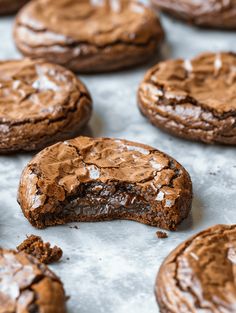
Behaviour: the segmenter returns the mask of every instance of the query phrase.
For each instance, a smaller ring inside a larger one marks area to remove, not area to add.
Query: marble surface
[[[167,254],[182,241],[191,235],[206,227],[219,223],[236,223],[236,147],[218,146],[211,146],[182,140],[168,135],[151,126],[140,114],[136,105],[136,95],[137,87],[149,65],[140,68],[112,74],[92,76],[82,76],[82,80],[86,83],[94,99],[94,114],[86,133],[95,136],[108,136],[128,139],[152,145],[170,154],[183,164],[190,173],[192,178],[194,189],[194,197],[192,215],[182,224],[177,232],[169,233],[169,239],[158,239],[155,234],[157,229],[133,222],[121,221],[94,223],[78,223],[79,230],[74,228],[70,225],[48,228],[44,230],[34,229],[23,216],[19,206],[16,201],[16,197],[19,178],[22,170],[33,155],[0,156],[0,245],[7,248],[13,248],[24,239],[26,234],[36,234],[47,240],[62,247],[64,254],[62,261],[50,267],[62,278],[67,293],[70,297],[68,304],[68,313],[154,313],[158,312],[153,289],[156,274],[161,263]],[[199,30],[164,17],[163,22],[167,35],[167,39],[158,58],[181,57],[191,57],[200,52],[205,51],[236,50],[235,32],[222,32],[211,30]],[[14,46],[11,34],[13,22],[12,18],[0,18],[0,59],[20,57]]]

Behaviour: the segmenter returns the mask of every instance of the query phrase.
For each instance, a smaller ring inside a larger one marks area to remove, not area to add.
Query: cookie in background
[[[236,29],[236,0],[228,0],[224,1],[220,0],[163,0],[151,0],[153,6],[169,14],[185,21],[190,24],[194,24],[198,26],[225,29]]]
[[[106,72],[125,68],[137,65],[150,60],[155,54],[157,49],[164,37],[164,33],[158,17],[149,7],[135,0],[105,0],[95,1],[59,0],[55,1],[47,0],[37,0],[31,2],[23,8],[17,16],[14,29],[14,34],[15,42],[19,50],[26,56],[37,58],[43,58],[49,61],[64,65],[74,71],[85,72],[89,73],[96,72]]]

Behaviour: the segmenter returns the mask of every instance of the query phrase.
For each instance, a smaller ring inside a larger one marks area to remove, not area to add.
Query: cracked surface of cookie
[[[117,219],[124,219],[135,220],[143,223],[168,229],[175,230],[178,224],[187,217],[191,208],[192,196],[192,187],[190,177],[184,168],[172,158],[152,147],[124,140],[105,138],[97,138],[80,137],[56,144],[43,150],[27,165],[22,174],[18,194],[18,200],[25,216],[31,223],[38,228],[75,221],[97,221]]]
[[[44,243],[41,237],[34,235],[30,235],[18,246],[16,247],[17,251],[22,251],[35,257],[42,263],[47,264],[58,262],[61,258],[63,253],[62,249],[56,246],[52,247],[50,243],[48,242]]]
[[[160,9],[176,17],[184,20],[192,24],[195,24],[199,26],[205,26],[210,27],[232,29],[236,29],[236,0],[178,0],[151,0],[154,6],[156,6]]]
[[[0,153],[5,153],[20,150],[38,150],[46,146],[55,142],[73,137],[78,134],[79,130],[87,123],[90,117],[92,108],[90,96],[86,88],[78,78],[71,72],[58,65],[48,63],[41,60],[37,60],[23,59],[25,60],[4,61],[0,62]]]
[[[17,253],[16,251],[0,249],[0,313],[30,313],[34,312],[53,313],[66,313],[66,298],[63,286],[60,280],[46,265],[42,264],[35,258],[22,252]]]
[[[90,72],[102,72],[115,70],[135,65],[149,60],[151,56],[155,53],[157,46],[163,38],[163,31],[159,19],[151,9],[136,1],[118,0],[106,0],[96,1],[84,0],[80,1],[74,0],[59,0],[55,1],[45,0],[37,0],[26,5],[18,15],[16,20],[14,34],[16,44],[19,49],[24,55],[32,57],[42,57],[48,60],[65,66],[75,71]]]
[[[217,313],[221,312],[228,313],[234,313],[236,309],[236,225],[217,225],[201,232],[194,236],[177,247],[166,259],[161,266],[156,282],[156,294],[161,313],[191,313],[200,312]]]
[[[13,13],[20,9],[22,6],[28,2],[28,0],[0,0],[0,15],[4,15]]]
[[[236,55],[232,53],[204,53],[191,60],[178,59],[161,62],[149,70],[139,88],[138,95],[139,106],[142,113],[156,126],[178,136],[189,139],[202,141],[208,143],[216,143],[236,145]]]

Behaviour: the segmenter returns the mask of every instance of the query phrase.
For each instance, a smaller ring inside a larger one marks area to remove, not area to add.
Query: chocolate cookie
[[[145,145],[122,140],[103,138],[96,139],[84,137],[80,137],[67,141],[58,143],[41,151],[27,166],[23,171],[19,187],[18,200],[25,216],[33,226],[40,228],[52,225],[75,221],[97,221],[117,219],[126,219],[133,220],[147,224],[173,230],[183,219],[187,217],[191,207],[192,195],[192,187],[190,177],[184,168],[169,156],[151,147]]]
[[[191,24],[195,24],[199,26],[204,26],[217,28],[236,29],[236,0],[197,0],[151,0],[154,6],[176,17],[184,20]]]
[[[154,125],[163,129],[175,135],[185,138],[202,141],[208,143],[218,143],[236,145],[236,54],[230,53],[204,53],[191,60],[185,60],[181,59],[165,61],[158,64],[149,70],[140,86],[138,93],[139,106],[141,111]]]
[[[37,258],[41,263],[48,264],[52,263],[57,262],[61,259],[63,253],[62,249],[56,246],[52,247],[50,243],[48,242],[44,243],[41,237],[35,235],[31,235],[25,239],[19,246],[16,247],[17,251],[24,251],[24,252],[33,256]]]
[[[5,313],[31,313],[35,312],[50,313],[66,313],[66,298],[62,283],[58,277],[45,265],[39,263],[37,259],[22,252],[18,253],[14,251],[0,249],[0,312]]]
[[[87,90],[80,80],[71,72],[58,65],[51,64],[41,60],[35,61],[28,59],[23,60],[7,61],[0,62],[0,153],[5,153],[20,150],[37,150],[55,142],[69,138],[74,137],[79,131],[89,120],[91,113],[91,99]]]
[[[236,305],[236,225],[226,226],[228,225],[217,225],[199,233],[183,243],[174,250],[166,259],[162,265],[159,272],[156,283],[156,294],[161,313],[193,313],[197,312],[218,313],[235,313]]]
[[[163,38],[163,31],[158,18],[151,9],[136,1],[118,0],[109,0],[93,1],[85,0],[81,1],[73,0],[59,0],[55,1],[47,0],[36,0],[28,4],[19,14],[16,20],[14,34],[16,44],[19,49],[24,55],[37,58],[42,57],[50,61],[64,65],[75,71],[92,72],[111,71],[135,65],[148,60],[155,53],[157,46]]]
[[[0,0],[0,15],[4,15],[13,13],[17,11],[19,9],[26,3],[29,1],[27,0]]]

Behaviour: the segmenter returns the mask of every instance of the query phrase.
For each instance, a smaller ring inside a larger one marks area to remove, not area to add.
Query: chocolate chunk
[[[156,126],[178,136],[189,139],[202,141],[206,143],[219,143],[232,145],[236,145],[236,54],[230,53],[204,53],[191,60],[185,60],[179,59],[162,62],[158,64],[149,70],[140,86],[138,93],[139,105],[141,112]]]
[[[157,237],[161,239],[166,238],[168,238],[168,234],[165,232],[161,231],[157,231],[156,233]]]
[[[74,137],[89,120],[91,113],[91,99],[87,90],[80,80],[71,72],[58,65],[47,63],[41,60],[37,60],[23,59],[25,60],[4,61],[0,62],[0,153],[6,153],[19,150],[38,150],[48,145],[58,141]]]
[[[117,219],[126,219],[138,221],[146,224],[174,230],[179,223],[188,216],[191,207],[192,197],[192,186],[190,178],[185,169],[172,158],[152,147],[124,140],[104,138],[96,138],[79,137],[68,141],[58,143],[43,150],[27,165],[22,174],[19,188],[18,199],[25,216],[33,225],[39,228],[68,222],[89,221],[99,221]]]
[[[187,22],[193,24],[200,26],[204,26],[218,28],[232,29],[236,29],[236,0],[225,0],[227,1],[219,0],[161,0],[151,0],[154,6],[161,10]]]
[[[18,246],[17,247],[17,251],[22,251],[35,257],[42,263],[48,264],[56,262],[58,262],[62,256],[63,252],[61,248],[54,246],[52,249],[50,243],[44,243],[41,237],[35,235],[31,235]]]
[[[158,44],[163,40],[163,31],[159,19],[151,9],[136,1],[118,0],[119,1],[107,0],[96,1],[60,0],[55,1],[47,0],[37,0],[31,2],[26,6],[22,10],[17,17],[14,32],[14,36],[16,44],[19,49],[24,55],[36,58],[41,57],[55,63],[64,65],[75,71],[92,72],[110,71],[128,67],[142,63],[149,60],[154,54]]]
[[[4,15],[14,13],[18,10],[25,4],[29,1],[27,0],[0,0],[0,15]]]
[[[234,313],[236,305],[236,225],[217,225],[203,231],[192,237],[177,247],[166,259],[161,266],[156,282],[156,294],[161,313],[171,312],[172,313],[185,313],[189,312],[193,313],[206,312],[212,313],[221,312]]]
[[[66,313],[66,298],[63,286],[60,280],[46,265],[42,264],[35,258],[23,252],[17,252],[9,250],[0,249],[0,312],[15,313],[15,312],[24,313],[34,313],[38,312],[49,313]]]

